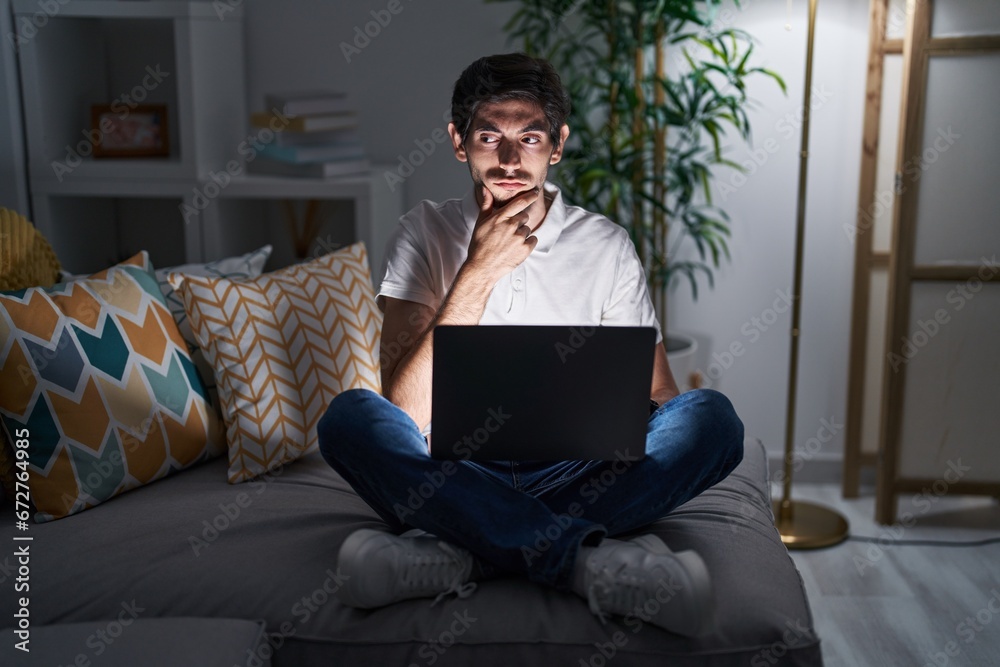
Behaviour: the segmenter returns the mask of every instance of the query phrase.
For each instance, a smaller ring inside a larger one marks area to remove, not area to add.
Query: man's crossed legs
[[[463,596],[471,592],[470,580],[500,572],[518,572],[538,583],[576,592],[588,600],[594,613],[626,614],[666,588],[672,600],[652,622],[682,634],[698,634],[711,615],[709,577],[700,558],[692,552],[673,553],[652,534],[624,542],[608,538],[641,529],[725,478],[743,458],[743,426],[726,397],[710,389],[683,393],[659,408],[649,419],[645,458],[631,462],[627,451],[616,461],[590,461],[547,464],[499,462],[444,461],[432,459],[416,424],[406,413],[373,391],[358,389],[342,393],[334,399],[318,426],[320,449],[325,459],[395,531],[411,526],[431,534],[407,538],[368,530],[351,534],[340,551],[340,568],[349,578],[341,594],[342,600],[357,607],[376,607],[404,598],[456,592]]]

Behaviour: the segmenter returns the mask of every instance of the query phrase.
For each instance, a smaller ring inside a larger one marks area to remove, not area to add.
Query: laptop
[[[481,325],[477,326],[436,326],[433,335],[432,418],[431,456],[440,459],[539,461],[640,459],[644,456],[656,333],[653,327],[529,326]]]

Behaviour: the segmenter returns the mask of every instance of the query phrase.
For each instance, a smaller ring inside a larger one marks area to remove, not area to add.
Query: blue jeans
[[[318,425],[319,446],[324,458],[395,531],[407,526],[421,529],[461,546],[500,570],[524,573],[533,581],[565,590],[571,585],[575,557],[581,545],[595,546],[604,535],[614,536],[646,526],[725,478],[743,458],[743,426],[727,397],[713,390],[695,390],[680,395],[663,405],[648,419],[646,457],[639,461],[572,461],[552,463],[445,461],[430,458],[425,438],[409,415],[378,394],[366,389],[353,389],[336,396]]]

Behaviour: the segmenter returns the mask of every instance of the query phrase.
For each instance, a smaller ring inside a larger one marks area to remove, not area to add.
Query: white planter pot
[[[696,387],[692,385],[692,376],[696,370],[695,359],[698,345],[695,339],[677,332],[668,332],[666,338],[666,346],[668,362],[676,382],[682,393]]]

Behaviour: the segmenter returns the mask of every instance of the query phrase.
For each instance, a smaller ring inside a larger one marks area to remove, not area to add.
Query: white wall
[[[755,50],[756,64],[779,71],[788,86],[787,97],[763,78],[752,85],[749,93],[758,106],[750,114],[753,130],[753,146],[731,142],[729,158],[741,163],[750,160],[753,170],[744,177],[728,172],[714,187],[716,201],[732,215],[732,263],[717,272],[716,290],[704,292],[694,304],[685,286],[673,293],[669,308],[672,327],[695,334],[703,344],[698,364],[714,386],[730,396],[751,435],[761,438],[773,454],[784,446],[791,316],[779,294],[787,294],[792,287],[800,136],[799,111],[802,107],[805,69],[807,1],[794,0],[790,32],[784,28],[788,18],[785,1],[751,0],[733,22],[760,40]],[[800,449],[810,438],[816,461],[841,457],[843,448],[851,305],[853,246],[842,226],[854,223],[857,203],[867,56],[869,0],[819,1],[813,75],[814,91],[807,196],[797,413],[795,442]],[[722,352],[735,343],[741,355],[726,358]]]

